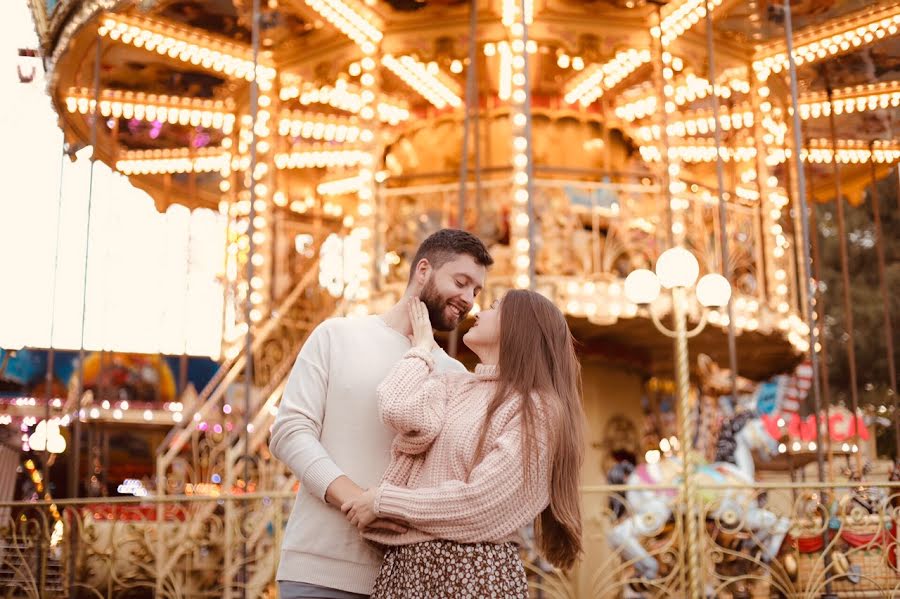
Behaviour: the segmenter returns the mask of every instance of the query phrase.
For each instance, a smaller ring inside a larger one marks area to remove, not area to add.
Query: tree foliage
[[[856,357],[857,387],[860,406],[890,406],[894,401],[889,392],[889,375],[882,295],[880,287],[871,187],[862,205],[855,207],[845,203],[850,299],[854,328],[852,336]],[[838,221],[835,202],[816,206],[820,261],[819,270],[821,297],[825,313],[824,337],[832,402],[850,406],[851,389],[848,347],[851,339],[845,316]],[[882,241],[886,262],[885,274],[895,350],[895,369],[900,370],[897,352],[900,348],[900,202],[897,171],[893,170],[876,184],[876,195],[880,207],[882,227]]]

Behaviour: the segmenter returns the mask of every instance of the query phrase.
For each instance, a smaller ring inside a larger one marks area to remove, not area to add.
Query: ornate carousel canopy
[[[900,1],[803,0],[792,4],[802,148],[794,145],[783,4],[766,0],[593,0],[262,0],[258,27],[254,27],[251,0],[65,0],[47,5],[31,0],[50,76],[49,90],[69,140],[96,144],[96,155],[153,196],[161,209],[172,203],[218,208],[231,219],[229,278],[235,285],[234,314],[248,294],[254,302],[251,323],[260,323],[287,289],[276,280],[284,267],[277,240],[283,231],[312,248],[331,231],[349,232],[350,262],[370,272],[348,286],[346,273],[326,273],[323,279],[353,292],[355,301],[367,302],[404,266],[397,223],[452,223],[459,212],[499,251],[497,278],[522,287],[542,275],[560,305],[585,325],[584,337],[616,342],[639,336],[650,349],[658,342],[645,320],[629,320],[638,310],[615,293],[628,270],[651,264],[663,246],[683,242],[699,253],[703,271],[721,267],[715,205],[727,202],[730,267],[739,327],[763,375],[808,348],[808,327],[799,316],[806,294],[796,253],[800,228],[788,206],[799,194],[793,163],[799,155],[809,183],[806,195],[823,201],[835,197],[834,164],[840,165],[842,195],[857,204],[872,176],[883,176],[900,158],[900,141],[895,128],[900,116]],[[461,180],[474,180],[474,201],[447,200]],[[225,341],[244,330],[236,315]],[[602,240],[579,239],[581,229],[602,234]],[[726,326],[727,315],[712,313],[712,324]]]
[[[460,122],[470,61],[469,1],[280,0],[263,2],[259,59],[262,77],[272,81],[276,163],[285,180],[311,191],[329,169],[353,168],[359,161],[353,150],[375,134],[386,146],[384,164],[395,177],[456,171],[461,140]],[[70,135],[88,140],[98,43],[100,114],[107,120],[99,139],[102,157],[160,196],[159,202],[217,205],[221,197],[219,176],[237,120],[249,113],[249,82],[252,77],[250,1],[144,0],[127,9],[108,1],[64,1],[38,22],[54,77],[50,88]],[[641,168],[660,158],[653,57],[654,31],[666,48],[665,85],[671,114],[666,127],[671,151],[698,182],[711,182],[715,157],[703,1],[670,2],[537,0],[525,3],[530,23],[527,45],[536,167],[603,168],[605,160]],[[793,3],[806,160],[814,182],[825,179],[832,159],[851,166],[873,159],[882,166],[898,160],[900,144],[892,126],[899,113],[897,7],[895,2],[826,1]],[[746,163],[758,158],[754,135],[772,136],[781,150],[764,155],[778,176],[791,151],[783,139],[786,124],[785,47],[780,4],[763,1],[737,2],[711,1],[725,160]],[[507,125],[499,114],[513,92],[513,51],[505,26],[515,2],[478,2],[476,69],[479,106],[486,111],[485,135],[492,137]],[[511,155],[505,144],[483,148],[482,168],[509,166]],[[376,119],[366,128],[366,91],[368,80],[377,80]],[[858,196],[866,169],[857,167],[845,176],[851,195]],[[611,129],[613,149],[587,143],[606,128]],[[837,120],[834,141],[829,128],[829,92]],[[812,193],[823,200],[831,195],[827,184],[813,186]],[[365,50],[377,48],[377,58],[366,58]]]

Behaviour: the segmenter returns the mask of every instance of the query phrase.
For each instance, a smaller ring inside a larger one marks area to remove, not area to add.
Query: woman
[[[519,529],[533,522],[539,548],[546,559],[563,570],[571,567],[581,552],[580,470],[583,458],[583,416],[580,393],[580,370],[565,317],[549,300],[532,291],[514,290],[476,317],[476,322],[462,340],[481,360],[474,373],[432,374],[434,340],[426,308],[415,298],[409,306],[414,345],[379,387],[379,409],[383,422],[397,432],[392,449],[392,460],[380,486],[343,505],[342,510],[368,539],[389,546],[372,597],[376,599],[427,597],[481,597],[528,598],[524,568],[518,555]],[[408,523],[411,530],[400,534],[364,530],[375,518],[390,518]]]

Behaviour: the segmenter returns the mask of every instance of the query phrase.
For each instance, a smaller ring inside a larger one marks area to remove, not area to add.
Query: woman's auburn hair
[[[545,437],[550,457],[550,503],[535,520],[535,533],[539,550],[545,558],[563,571],[571,568],[582,552],[582,530],[580,480],[584,451],[584,417],[582,403],[580,364],[575,353],[574,340],[563,313],[549,300],[538,293],[527,290],[510,290],[500,304],[500,338],[497,389],[489,404],[476,455],[480,455],[485,443],[489,424],[496,411],[512,396],[521,398],[519,410],[523,428],[522,450],[526,480],[532,475],[530,471],[538,464],[538,426]],[[538,422],[539,413],[546,422]]]

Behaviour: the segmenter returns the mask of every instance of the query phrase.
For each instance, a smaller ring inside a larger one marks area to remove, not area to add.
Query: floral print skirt
[[[528,590],[525,572],[516,543],[493,544],[489,543],[464,544],[441,540],[388,548],[371,599],[414,599],[467,598],[528,599]]]

